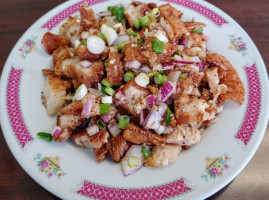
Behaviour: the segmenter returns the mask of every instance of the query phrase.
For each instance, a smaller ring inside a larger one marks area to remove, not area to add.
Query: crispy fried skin
[[[112,85],[117,85],[123,83],[124,69],[123,69],[124,67],[122,61],[121,62],[122,55],[118,53],[114,52],[110,52],[108,59],[108,67],[106,68],[105,69],[107,73],[107,80],[108,82],[114,84]]]
[[[118,135],[118,136],[111,138],[111,139],[107,144],[107,148],[109,152],[109,154],[115,162],[120,162],[126,151],[130,146],[131,144],[124,139],[121,135]]]
[[[67,37],[50,33],[51,32],[48,32],[44,34],[42,41],[42,43],[47,53],[51,55],[58,47],[62,46],[66,46],[70,44],[69,39],[68,41]]]
[[[75,101],[61,108],[59,112],[64,115],[72,114],[79,115],[81,114],[83,107],[82,103],[80,102],[82,101]]]

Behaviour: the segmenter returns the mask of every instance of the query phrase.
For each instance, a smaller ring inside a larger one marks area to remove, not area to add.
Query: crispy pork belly
[[[127,49],[126,52],[126,56],[124,57],[124,61],[125,63],[133,61],[135,61],[135,60],[143,64],[147,64],[149,63],[148,58],[141,54],[141,51],[139,46],[135,46],[137,47],[132,47]]]
[[[133,143],[136,144],[150,143],[156,145],[162,145],[166,142],[166,138],[163,137],[155,134],[149,131],[147,131],[141,128],[130,123],[131,124],[128,124],[126,129],[123,132],[123,138],[128,141]]]
[[[59,112],[64,115],[74,114],[76,115],[80,115],[82,111],[83,107],[82,103],[80,102],[82,101],[75,101],[71,103],[66,105],[65,106],[61,108]]]
[[[196,97],[195,96],[191,97],[185,94],[182,94],[179,98],[179,99],[175,101],[175,107],[174,105],[175,113],[175,117],[178,124],[183,124],[195,122],[202,122],[206,120],[208,116],[208,113],[206,112],[206,108],[209,106],[206,101],[203,100]]]
[[[200,131],[197,123],[193,123],[190,125],[186,125],[188,124],[182,125],[177,125],[170,134],[166,134],[165,136],[167,139],[166,143],[177,144],[178,144],[182,146],[185,145],[191,146],[200,142],[201,136],[201,131]]]
[[[61,76],[63,76],[64,75],[61,69],[62,64],[63,60],[70,58],[72,58],[75,54],[75,49],[73,48],[64,47],[60,47],[54,51],[53,54],[53,63],[55,71],[55,74]]]
[[[131,27],[132,26],[133,26],[136,19],[140,18],[144,16],[143,11],[144,9],[148,9],[148,8],[147,4],[140,4],[137,6],[133,6],[135,5],[130,4],[125,10],[124,14],[127,20]]]
[[[54,137],[54,141],[58,142],[62,142],[68,139],[71,135],[73,131],[76,127],[81,125],[82,124],[82,120],[81,116],[75,115],[58,115],[57,118],[57,126],[60,126],[62,129],[61,133],[57,136]]]
[[[109,152],[109,154],[115,162],[120,162],[125,153],[130,146],[131,144],[124,139],[121,135],[118,135],[118,136],[111,138],[109,142],[107,144],[107,148]]]
[[[169,43],[165,43],[164,45],[164,49],[165,53],[159,54],[158,53],[158,58],[160,62],[160,63],[164,63],[172,61],[171,60],[171,56],[176,52],[177,48],[178,48],[176,44]]]
[[[123,63],[121,60],[122,56],[123,55],[115,52],[110,52],[108,59],[108,67],[106,68],[105,69],[107,73],[107,80],[108,82],[114,84],[112,85],[117,85],[123,83],[124,69]]]
[[[237,72],[232,65],[225,57],[220,55],[216,53],[212,54],[208,54],[207,59],[208,62],[215,64],[218,68],[218,74],[220,79],[220,83],[223,84],[227,85],[228,89],[226,93],[220,95],[220,99],[223,101],[230,99],[238,102],[238,104],[242,105],[244,101],[245,97],[245,90],[242,81],[241,81]]]
[[[68,46],[70,43],[67,37],[50,33],[51,32],[46,32],[48,33],[45,33],[42,39],[42,43],[47,53],[51,55],[54,51],[55,50],[61,46]]]
[[[69,81],[62,80],[59,76],[53,75],[47,75],[42,94],[43,103],[47,110],[48,114],[57,114],[55,113],[59,112],[60,108],[64,105],[65,101],[64,97],[66,96],[68,88],[71,85],[67,82]]]
[[[97,162],[102,162],[106,157],[108,153],[108,148],[107,150],[106,145],[102,145],[101,148],[97,149],[94,150],[94,155],[95,153]]]
[[[201,22],[196,22],[192,21],[190,22],[186,22],[184,23],[187,30],[190,31],[198,29],[202,29],[206,27],[206,24],[205,24]]]
[[[212,93],[217,89],[219,84],[218,69],[217,67],[211,67],[213,68],[209,68],[206,72],[206,75],[210,90],[211,94]]]
[[[173,42],[174,42],[181,38],[183,34],[185,34],[188,32],[186,28],[184,23],[180,20],[183,13],[182,13],[173,7],[169,4],[165,4],[159,7],[160,12],[161,20],[161,22],[160,23],[162,27],[166,32],[168,36],[169,39]]]
[[[105,48],[103,52],[99,54],[94,54],[89,51],[86,45],[81,44],[77,47],[76,51],[77,55],[82,59],[92,61],[97,61],[106,59],[108,57],[109,49],[109,48],[105,46]]]
[[[83,107],[85,106],[88,101],[92,101],[93,103],[91,110],[91,111],[88,116],[84,116],[84,117],[88,117],[87,118],[95,116],[100,115],[100,110],[99,112],[100,105],[100,101],[101,97],[97,94],[93,93],[87,93],[85,96],[81,101]]]
[[[62,60],[61,58],[57,61],[56,62],[55,70],[56,74],[65,76],[73,79],[73,83],[75,87],[77,87],[81,84],[85,84],[88,88],[95,86],[97,83],[101,82],[103,74],[104,74],[104,68],[103,64],[101,60],[93,62],[92,62],[91,66],[87,68],[83,67],[80,63],[81,59],[77,56],[71,57],[70,55],[70,58],[67,58]],[[68,54],[65,49],[65,53],[62,54]],[[57,55],[54,56],[57,57]],[[65,57],[68,55],[64,56]]]
[[[143,109],[146,108],[146,102],[145,97],[151,93],[146,89],[136,84],[135,80],[130,80],[129,82],[121,87],[119,93],[122,93],[122,98],[117,95],[115,95],[116,100],[116,104],[124,109],[127,109],[132,115],[137,116],[138,116]]]
[[[81,8],[80,6],[79,13],[80,11],[81,20],[88,20],[86,21],[91,22],[92,26],[93,25],[95,24],[99,22],[98,21],[95,17],[95,15],[92,9],[93,8],[88,8],[87,9],[88,5],[86,1]]]
[[[42,72],[44,76],[52,75],[56,75],[55,72],[55,70],[53,69],[42,69]]]
[[[163,146],[154,146],[152,150],[152,156],[147,159],[146,163],[153,167],[159,167],[168,165],[170,163],[176,162],[175,161],[179,155],[181,150],[182,149],[180,145],[176,145],[166,144]]]

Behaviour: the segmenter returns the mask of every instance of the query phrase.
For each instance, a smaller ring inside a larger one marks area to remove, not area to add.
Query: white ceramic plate
[[[55,116],[48,116],[41,102],[40,95],[43,87],[44,79],[40,69],[52,67],[52,57],[47,55],[40,42],[44,33],[48,30],[57,33],[60,25],[70,14],[75,15],[83,2],[69,1],[57,7],[45,15],[30,27],[17,43],[9,56],[3,71],[1,81],[1,115],[1,124],[6,141],[16,159],[28,174],[37,182],[49,191],[64,199],[162,199],[172,197],[179,199],[203,199],[218,191],[227,184],[245,167],[256,151],[263,137],[268,119],[268,79],[263,61],[253,42],[241,27],[230,17],[222,11],[208,3],[203,1],[196,2],[188,0],[169,0],[174,6],[184,12],[183,20],[190,20],[194,18],[207,24],[205,32],[210,38],[208,45],[210,51],[219,53],[227,57],[238,71],[246,89],[246,100],[241,107],[233,102],[226,102],[219,122],[213,125],[204,132],[201,142],[187,151],[183,151],[176,162],[166,167],[156,169],[148,167],[144,168],[134,175],[127,177],[123,176],[119,165],[108,159],[101,163],[97,163],[91,151],[77,147],[72,142],[56,143],[49,143],[37,138],[36,133],[40,131],[50,132],[55,124]],[[122,3],[126,5],[131,2],[111,0],[112,1],[87,0],[96,13],[105,10],[107,6]],[[143,0],[148,3],[153,0]],[[157,3],[164,4],[164,0]]]

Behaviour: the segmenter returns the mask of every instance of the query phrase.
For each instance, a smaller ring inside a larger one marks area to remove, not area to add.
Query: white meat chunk
[[[210,90],[211,93],[215,93],[213,92],[218,88],[219,82],[218,69],[217,67],[215,67],[208,69],[206,72],[206,74]]]

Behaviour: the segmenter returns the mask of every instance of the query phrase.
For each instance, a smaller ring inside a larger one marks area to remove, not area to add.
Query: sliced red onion
[[[200,68],[199,66],[192,64],[188,65],[187,66],[187,67],[192,69],[197,72],[199,72]]]
[[[168,81],[164,83],[161,87],[159,91],[158,98],[159,101],[165,102],[173,93],[175,89],[174,85],[169,81]]]
[[[151,69],[146,65],[142,65],[141,69],[140,67],[141,72],[148,73],[152,72],[151,71]]]
[[[126,98],[124,92],[121,90],[120,90],[115,94],[116,100],[117,98],[120,102],[124,102]]]
[[[147,103],[149,106],[150,107],[152,107],[155,103],[157,99],[158,98],[154,95],[150,95],[146,97]]]
[[[155,132],[159,135],[163,134],[165,130],[165,126],[163,126],[161,125]]]
[[[115,137],[121,133],[122,131],[123,130],[119,129],[117,123],[115,119],[113,119],[108,123],[107,127],[112,136]]]
[[[111,115],[109,114],[104,114],[99,117],[106,123],[108,123],[111,119]]]
[[[167,77],[168,77],[168,81],[169,81],[173,84],[174,88],[175,88],[173,92],[175,93],[176,92],[176,88],[178,80],[181,74],[181,71],[172,71],[174,72],[170,72]]]
[[[186,46],[188,44],[188,40],[187,39],[183,39],[181,42],[181,46],[182,45]]]
[[[121,162],[122,169],[124,176],[132,175],[133,174],[139,170],[143,167],[143,155],[141,151],[142,149],[142,145],[132,145],[124,157]],[[128,160],[132,157],[137,159],[137,165],[131,165],[131,167],[129,162],[128,164]]]
[[[92,136],[99,132],[99,129],[97,125],[96,124],[87,128],[86,129],[87,132],[89,136]]]
[[[83,117],[88,117],[90,115],[94,102],[94,100],[93,99],[89,99],[86,103],[84,107],[83,108],[81,115]]]
[[[173,69],[175,65],[173,62],[165,62],[167,63],[163,63],[162,66],[164,70]]]
[[[146,11],[146,7],[145,6],[142,10],[143,15],[145,15]]]
[[[159,102],[159,108],[158,113],[160,118],[163,118],[166,113],[167,108],[167,104],[162,102]]]
[[[139,67],[143,64],[136,60],[133,61],[130,61],[125,63],[125,67],[133,69],[139,69]]]
[[[62,129],[61,127],[57,126],[55,126],[52,132],[52,136],[56,137],[57,136],[61,133]]]
[[[147,109],[143,109],[140,114],[140,123],[142,126],[144,122],[145,122],[148,115],[148,110]]]
[[[80,65],[85,68],[87,68],[93,65],[92,62],[91,62],[87,60],[82,60],[84,61],[80,61]]]
[[[127,35],[122,35],[124,36],[119,36],[117,40],[112,44],[114,45],[118,45],[122,42],[126,41],[126,42],[130,41],[130,37]]]
[[[149,114],[145,122],[145,127],[151,129],[156,130],[158,129],[160,125],[160,121],[158,112],[153,110],[149,113]]]
[[[110,11],[102,11],[104,12],[100,12],[96,14],[96,15],[101,17],[113,15],[112,14]]]

